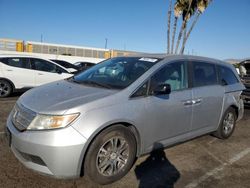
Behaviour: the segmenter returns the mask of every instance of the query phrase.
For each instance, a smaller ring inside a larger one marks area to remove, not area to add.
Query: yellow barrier
[[[33,49],[32,44],[27,44],[26,47],[26,52],[33,52]]]
[[[23,52],[24,48],[23,50],[23,42],[16,42],[16,51],[19,52]]]

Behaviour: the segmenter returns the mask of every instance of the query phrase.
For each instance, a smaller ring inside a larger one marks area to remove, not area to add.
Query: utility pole
[[[108,41],[107,37],[106,39],[105,37],[105,49],[107,49]]]
[[[41,44],[43,41],[43,34],[41,34],[41,39],[40,37]]]

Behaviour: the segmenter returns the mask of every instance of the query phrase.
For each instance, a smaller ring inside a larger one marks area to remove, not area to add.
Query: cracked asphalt
[[[112,184],[103,187],[119,188],[128,187],[163,187],[192,188],[196,187],[209,188],[220,188],[224,187],[231,188],[250,188],[250,109],[245,109],[244,118],[238,123],[234,133],[228,140],[220,140],[212,136],[206,135],[161,151],[158,151],[142,157],[138,159],[128,174],[120,180]],[[3,132],[8,113],[10,112],[20,94],[4,99],[0,99],[0,187],[77,187],[102,187],[90,181],[85,177],[73,180],[61,180],[39,174],[31,170],[25,168],[14,156],[5,142],[5,138]]]

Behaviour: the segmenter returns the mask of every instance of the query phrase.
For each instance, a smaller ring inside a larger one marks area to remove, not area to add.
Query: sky
[[[40,41],[42,34],[43,42],[104,48],[105,46],[105,39],[107,39],[107,47],[111,49],[116,49],[155,53],[165,53],[167,48],[167,13],[169,0],[0,0],[0,38],[6,38],[19,39],[27,41]],[[185,53],[221,59],[236,58],[240,59],[250,57],[250,0],[214,0],[207,9],[201,16],[187,42]],[[178,27],[181,25],[181,20],[179,20]]]

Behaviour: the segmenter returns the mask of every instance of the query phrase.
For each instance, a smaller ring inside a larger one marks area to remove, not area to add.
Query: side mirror
[[[157,85],[153,90],[153,94],[156,95],[166,95],[171,93],[171,88],[170,84],[161,83]]]

